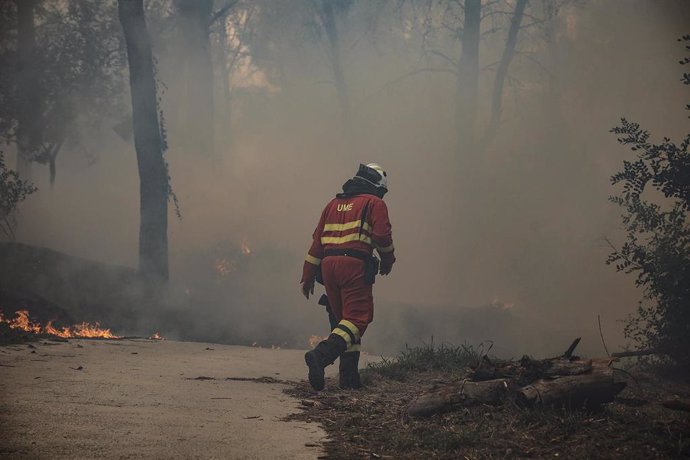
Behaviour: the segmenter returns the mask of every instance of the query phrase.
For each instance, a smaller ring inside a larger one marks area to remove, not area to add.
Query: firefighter
[[[387,208],[383,198],[388,190],[387,173],[376,162],[365,165],[360,165],[356,175],[342,186],[343,191],[327,204],[313,234],[313,240],[304,263],[301,284],[302,293],[308,299],[314,292],[314,285],[319,269],[331,310],[337,322],[330,335],[313,349],[305,354],[305,361],[309,369],[309,381],[314,390],[322,390],[325,386],[324,369],[340,356],[340,387],[344,389],[361,388],[358,367],[361,339],[373,317],[373,304],[372,287],[376,273],[388,276],[395,261],[394,248]],[[379,253],[380,261],[372,255],[374,248]]]

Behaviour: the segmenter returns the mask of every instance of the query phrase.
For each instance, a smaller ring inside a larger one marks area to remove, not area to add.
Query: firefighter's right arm
[[[321,235],[323,231],[325,216],[325,209],[312,236],[312,243],[303,263],[303,271],[301,281],[302,293],[308,300],[310,292],[312,295],[314,291],[314,283],[317,271],[321,263],[324,251],[321,242]]]
[[[373,204],[371,215],[372,230],[371,234],[374,245],[378,252],[381,258],[380,275],[387,275],[391,272],[392,267],[396,260],[392,236],[392,229],[389,218],[386,203],[382,200],[378,200]]]

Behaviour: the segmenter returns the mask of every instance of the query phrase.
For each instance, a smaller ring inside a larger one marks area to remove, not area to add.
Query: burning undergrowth
[[[120,337],[112,332],[110,328],[105,328],[98,322],[75,321],[67,311],[58,305],[36,295],[18,295],[5,291],[0,291],[0,344],[24,342],[44,338],[57,338],[61,339],[78,338],[89,338],[116,339]]]
[[[299,294],[299,272],[301,257],[282,248],[253,241],[247,237],[237,237],[179,254],[174,260],[172,285],[174,292],[171,301],[170,315],[166,314],[161,320],[166,322],[163,330],[176,339],[242,345],[267,348],[305,348],[329,333],[327,316],[324,309],[315,302],[308,304]]]
[[[112,335],[120,335],[120,331],[143,335],[157,329],[155,323],[139,327],[140,319],[150,308],[143,309],[141,305],[150,305],[146,300],[146,288],[134,269],[87,260],[44,248],[35,247],[17,243],[0,243],[0,312],[6,321],[23,321],[17,312],[25,311],[30,326],[44,334],[50,327],[54,336],[83,336],[91,334],[106,335],[93,330],[96,323],[101,324],[94,329],[110,329]]]
[[[101,327],[99,322],[91,323],[83,322],[68,326],[56,326],[52,320],[43,325],[32,320],[27,310],[17,310],[14,318],[6,318],[0,312],[0,321],[6,324],[12,329],[17,329],[29,333],[43,336],[47,335],[63,338],[93,338],[114,339],[123,338],[112,333],[110,329]]]
[[[0,310],[0,344],[17,343],[27,342],[43,338],[60,339],[103,339],[110,340],[126,338],[115,334],[108,328],[102,327],[99,322],[90,323],[82,322],[67,326],[62,326],[51,320],[44,324],[32,319],[31,314],[26,310],[18,310],[13,317],[6,317]],[[156,332],[147,338],[153,340],[166,340],[160,333]]]
[[[0,290],[0,344],[29,342],[39,339],[65,339],[78,338],[115,340],[123,338],[123,336],[115,333],[113,328],[103,326],[100,321],[76,321],[71,314],[58,305],[34,294],[30,295],[19,295]],[[157,332],[147,338],[154,340],[163,340],[162,336]]]
[[[295,255],[281,249],[259,245],[255,248],[249,239],[241,236],[214,245],[177,255],[174,259],[173,278],[166,289],[155,290],[154,296],[133,269],[74,257],[57,251],[15,243],[0,243],[0,309],[6,334],[31,334],[19,328],[9,328],[8,321],[16,321],[18,311],[26,311],[30,320],[43,333],[48,326],[64,335],[80,334],[89,329],[83,322],[109,330],[113,336],[132,335],[147,337],[156,330],[166,337],[190,341],[207,341],[252,346],[305,348],[310,334],[321,330],[317,326],[327,324],[324,312],[298,308],[285,297],[286,289],[295,290],[294,300],[298,300],[296,275],[289,270],[295,267]]]
[[[0,308],[6,320],[15,319],[17,311],[26,310],[33,321],[45,328],[52,321],[51,327],[60,331],[68,327],[73,334],[76,326],[85,322],[109,329],[113,335],[134,335],[146,337],[156,330],[166,337],[187,341],[199,341],[274,348],[311,348],[330,332],[326,311],[313,300],[305,301],[299,293],[301,255],[292,253],[284,248],[253,240],[238,231],[235,236],[213,244],[178,253],[171,258],[173,278],[162,296],[153,299],[133,269],[82,259],[52,250],[13,243],[0,243]],[[479,337],[496,339],[500,336],[503,343],[520,342],[527,324],[512,310],[495,306],[473,310],[448,308],[446,313],[426,306],[389,303],[382,299],[377,305],[376,320],[363,346],[370,352],[392,354],[407,342],[433,335],[447,341],[457,341],[458,337],[476,344]],[[530,352],[541,344],[530,346],[521,342],[520,349]]]
[[[305,301],[299,293],[301,255],[261,240],[255,241],[240,231],[226,240],[174,254],[171,258],[172,279],[164,294],[154,298],[133,269],[79,258],[56,251],[15,243],[0,243],[0,309],[6,318],[15,319],[16,311],[27,310],[33,321],[45,326],[51,321],[54,328],[72,327],[86,322],[110,329],[114,335],[133,335],[147,337],[155,330],[172,339],[276,348],[310,348],[330,332],[327,313],[315,300]],[[376,318],[364,344],[368,351],[379,354],[393,354],[405,344],[432,335],[446,341],[478,343],[483,339],[501,339],[501,343],[529,353],[542,348],[547,338],[532,344],[525,343],[523,331],[534,324],[519,317],[518,312],[495,305],[477,309],[445,308],[385,302],[377,299]]]

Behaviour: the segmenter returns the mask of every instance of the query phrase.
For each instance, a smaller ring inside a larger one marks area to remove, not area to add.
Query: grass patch
[[[481,346],[477,349],[470,345],[454,346],[442,343],[437,346],[432,340],[428,343],[424,343],[420,346],[412,347],[407,346],[396,358],[382,358],[381,362],[369,363],[363,373],[364,382],[366,383],[371,374],[376,374],[389,379],[401,381],[405,380],[410,373],[415,373],[436,371],[441,372],[456,372],[465,370],[477,363],[485,354]]]

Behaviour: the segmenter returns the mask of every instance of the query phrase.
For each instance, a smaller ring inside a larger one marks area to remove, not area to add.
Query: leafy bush
[[[27,181],[21,180],[16,172],[7,168],[5,164],[4,155],[0,151],[0,230],[5,236],[11,240],[15,240],[16,216],[18,205],[29,195],[33,193],[37,190],[34,186]]]
[[[622,193],[609,199],[623,209],[622,220],[627,233],[626,242],[610,254],[606,264],[614,264],[618,271],[637,274],[636,285],[643,289],[644,296],[635,315],[628,320],[624,333],[640,347],[653,349],[668,356],[686,370],[690,364],[690,266],[690,226],[688,220],[690,205],[690,133],[678,145],[666,137],[659,143],[651,143],[649,132],[641,128],[639,124],[622,119],[621,124],[610,131],[617,135],[619,143],[630,147],[637,155],[636,161],[625,161],[622,170],[610,179],[614,185],[622,184]],[[681,81],[690,86],[690,74],[685,73]],[[685,48],[690,50],[690,34],[679,40],[688,43]],[[680,61],[684,65],[690,63],[690,57]]]

